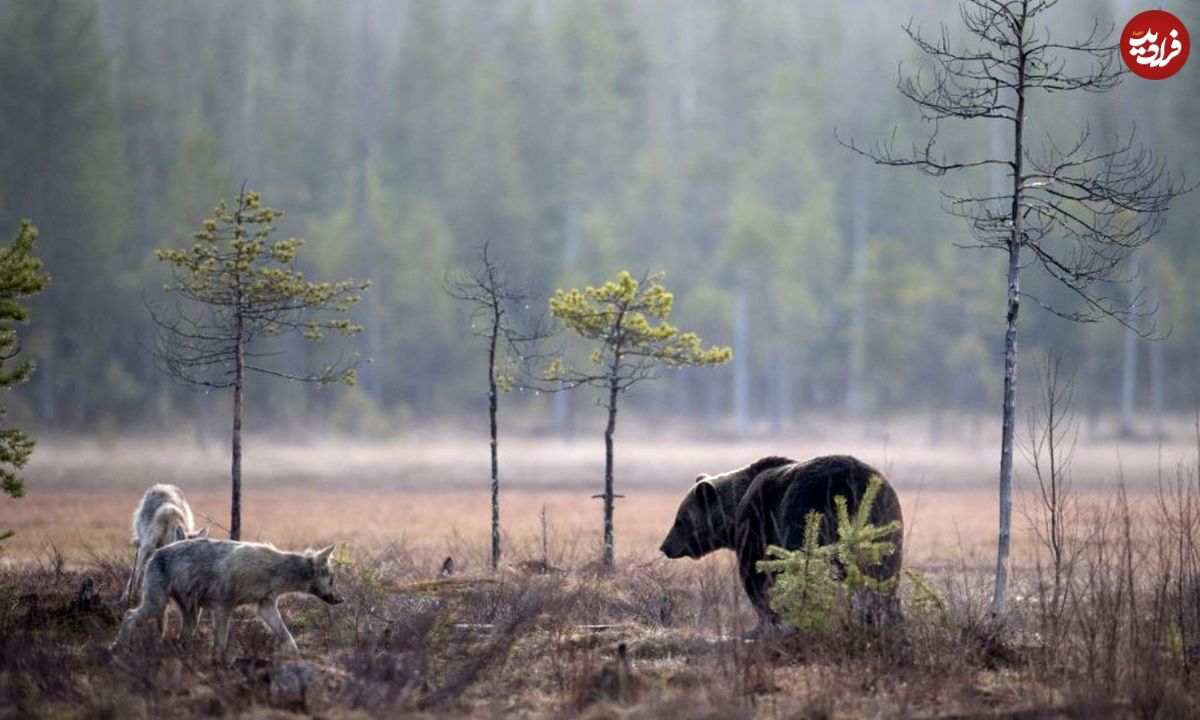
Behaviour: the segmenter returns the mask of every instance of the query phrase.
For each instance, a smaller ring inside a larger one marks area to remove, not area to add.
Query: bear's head
[[[722,480],[702,474],[698,477],[679,507],[674,524],[660,547],[661,552],[669,558],[674,559],[683,557],[698,558],[718,549],[732,546],[730,535],[732,520],[730,509],[725,507],[715,480]]]

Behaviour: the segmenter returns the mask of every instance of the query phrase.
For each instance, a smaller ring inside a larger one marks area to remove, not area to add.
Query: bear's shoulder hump
[[[779,456],[769,456],[760,459],[750,465],[747,469],[749,476],[753,477],[761,472],[786,465],[794,464],[796,461],[790,458]]]

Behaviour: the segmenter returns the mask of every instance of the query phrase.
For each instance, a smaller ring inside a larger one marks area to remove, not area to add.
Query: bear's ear
[[[707,480],[710,476],[705,473],[701,473],[696,476],[694,483],[699,483],[704,480]]]
[[[696,497],[700,503],[702,508],[706,509],[714,507],[719,504],[718,494],[714,485],[706,479],[702,480],[698,480],[695,486]]]

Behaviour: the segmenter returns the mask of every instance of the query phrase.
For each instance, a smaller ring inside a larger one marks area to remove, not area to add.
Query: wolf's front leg
[[[221,605],[214,605],[212,609],[214,628],[214,654],[213,659],[214,663],[223,665],[226,661],[229,630],[230,609]]]
[[[273,633],[279,642],[284,645],[287,651],[294,654],[298,654],[298,648],[293,637],[285,625],[275,602],[259,604],[257,611],[258,615],[262,621]]]
[[[139,606],[126,612],[117,637],[110,646],[110,651],[114,651],[127,644],[132,634],[141,623],[153,617],[159,617],[162,611],[161,606],[154,602],[155,598],[153,594],[148,594]]]
[[[136,580],[138,576],[139,561],[141,556],[140,549],[135,552],[130,575],[124,590],[120,598],[120,602],[124,604],[131,601]]]
[[[128,644],[129,639],[133,631],[139,623],[140,619],[136,609],[131,609],[126,613],[116,638],[109,646],[109,651],[114,652],[120,648]]]

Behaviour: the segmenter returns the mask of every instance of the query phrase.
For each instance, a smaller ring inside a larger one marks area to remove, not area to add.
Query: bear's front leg
[[[756,638],[774,634],[782,630],[782,624],[777,614],[770,609],[769,602],[770,589],[773,583],[772,574],[758,571],[757,563],[764,558],[751,553],[739,554],[739,567],[743,587],[758,617],[758,625],[748,636]]]

